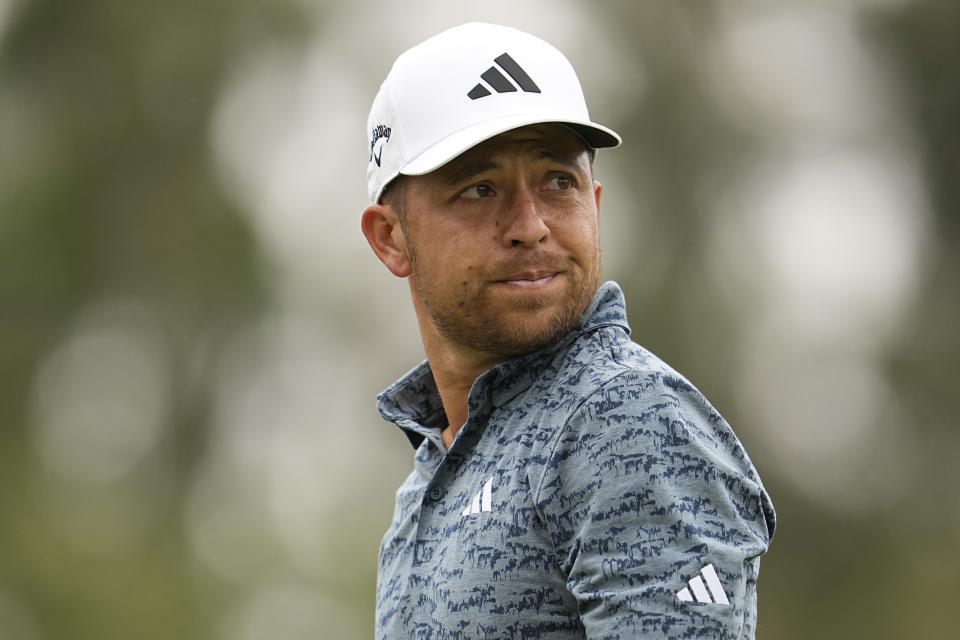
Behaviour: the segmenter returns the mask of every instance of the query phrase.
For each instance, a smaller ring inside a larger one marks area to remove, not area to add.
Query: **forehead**
[[[505,132],[487,140],[470,149],[433,172],[437,178],[446,180],[451,176],[459,175],[469,168],[488,163],[495,166],[498,159],[511,156],[526,156],[536,159],[550,159],[571,164],[579,163],[582,155],[589,150],[581,138],[568,128],[558,124],[548,123],[527,126]]]
[[[553,123],[546,123],[525,126],[502,133],[481,143],[464,153],[463,156],[474,153],[489,153],[503,149],[530,147],[534,148],[543,147],[567,150],[575,152],[588,149],[586,145],[580,137],[567,127]]]

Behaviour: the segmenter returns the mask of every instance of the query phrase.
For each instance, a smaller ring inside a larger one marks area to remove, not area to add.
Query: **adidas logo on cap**
[[[525,92],[534,93],[541,93],[540,89],[519,64],[508,54],[508,53],[504,53],[493,60],[495,63],[512,78],[516,85],[510,82],[500,71],[496,66],[492,66],[480,75],[483,80],[498,93],[517,92],[517,86]],[[491,95],[491,91],[483,84],[479,83],[467,94],[470,99],[474,100]]]

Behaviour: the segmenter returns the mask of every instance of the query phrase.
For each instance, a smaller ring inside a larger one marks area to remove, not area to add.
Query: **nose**
[[[523,246],[531,248],[543,241],[549,236],[550,230],[544,220],[541,208],[542,204],[538,203],[533,193],[527,188],[520,188],[508,203],[506,215],[508,221],[503,238],[505,244],[511,247]]]

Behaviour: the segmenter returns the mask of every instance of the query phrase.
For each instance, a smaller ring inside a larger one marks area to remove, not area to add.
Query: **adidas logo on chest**
[[[492,511],[493,477],[487,479],[480,491],[474,497],[470,505],[465,508],[462,512],[461,516],[468,516],[484,512],[488,512]]]

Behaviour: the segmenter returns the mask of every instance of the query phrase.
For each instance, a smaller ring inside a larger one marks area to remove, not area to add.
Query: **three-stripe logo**
[[[719,578],[713,565],[709,564],[701,569],[700,574],[688,581],[689,588],[684,588],[677,592],[677,598],[682,602],[694,602],[705,604],[730,605],[729,601]]]
[[[462,512],[462,516],[468,516],[484,512],[488,512],[492,511],[492,484],[493,478],[489,478],[485,483],[482,488],[474,497],[471,503]]]
[[[490,87],[498,93],[516,92],[518,87],[525,92],[532,93],[541,93],[540,89],[521,66],[506,52],[494,59],[495,64],[481,74],[481,79],[487,84],[477,83],[467,94],[470,99],[474,100],[491,95]],[[509,77],[505,76],[504,71]]]

